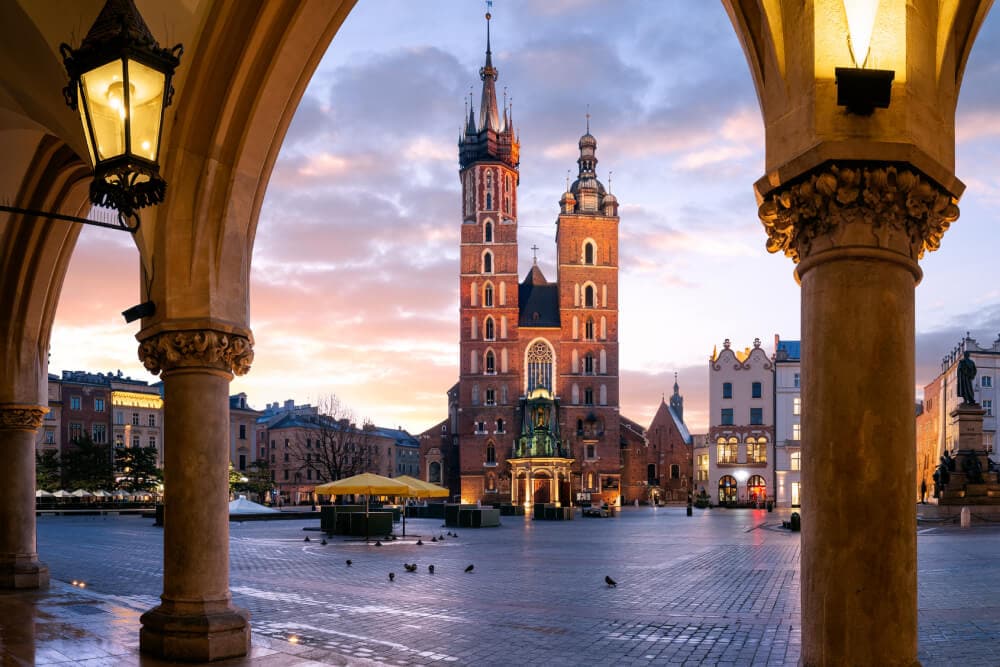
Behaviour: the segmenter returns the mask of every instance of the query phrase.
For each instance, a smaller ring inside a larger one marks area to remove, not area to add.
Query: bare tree
[[[379,447],[376,441],[374,425],[367,419],[359,427],[353,412],[332,394],[319,402],[318,414],[305,416],[300,419],[301,425],[295,433],[293,456],[304,470],[312,470],[314,479],[319,483],[341,479],[364,472],[377,470]]]

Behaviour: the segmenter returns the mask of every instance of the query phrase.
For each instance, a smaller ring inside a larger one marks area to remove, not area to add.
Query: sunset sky
[[[790,259],[768,254],[751,186],[763,173],[763,126],[746,61],[721,3],[702,0],[651,2],[639,0],[495,0],[492,39],[499,94],[507,86],[521,140],[519,231],[521,276],[531,267],[531,245],[539,245],[538,265],[554,281],[555,220],[568,169],[574,173],[588,104],[597,141],[598,175],[620,200],[620,336],[622,413],[646,425],[677,371],[691,431],[707,431],[708,355],[728,337],[740,349],[759,337],[770,354],[776,333],[786,340],[799,337],[799,293]],[[446,416],[445,391],[457,380],[460,199],[456,143],[470,86],[478,103],[485,44],[484,3],[473,0],[363,0],[347,19],[311,82],[284,143],[260,218],[252,266],[251,323],[256,341],[253,371],[232,383],[232,393],[245,391],[253,408],[291,398],[314,403],[334,393],[360,417],[418,433]],[[917,291],[917,381],[919,389],[939,372],[939,360],[968,331],[984,345],[1000,335],[1000,285],[996,268],[1000,234],[1000,19],[994,10],[979,35],[966,72],[958,116],[957,176],[967,184],[960,219],[944,237],[942,249],[921,261],[926,276]],[[136,323],[125,324],[119,312],[138,301],[138,255],[128,235],[88,227],[80,236],[60,302],[52,343],[50,369],[116,370],[155,382],[136,359]]]

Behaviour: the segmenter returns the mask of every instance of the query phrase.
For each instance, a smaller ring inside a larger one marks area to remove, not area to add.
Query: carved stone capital
[[[893,251],[916,261],[927,251],[937,250],[944,233],[959,216],[957,199],[918,171],[903,166],[877,163],[863,166],[827,164],[813,171],[804,178],[770,193],[759,208],[759,216],[768,235],[767,250],[773,253],[780,251],[797,263],[811,254],[835,247],[866,246]]]
[[[0,430],[11,430],[36,431],[42,424],[45,414],[49,412],[48,407],[28,404],[11,404],[0,404]]]
[[[147,370],[154,374],[179,368],[210,368],[230,372],[236,375],[244,375],[249,371],[253,358],[252,342],[248,336],[207,329],[199,330],[167,331],[156,334],[140,342],[138,355]]]

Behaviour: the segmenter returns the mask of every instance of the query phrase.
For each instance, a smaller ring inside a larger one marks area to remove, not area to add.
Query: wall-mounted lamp
[[[836,83],[838,94],[837,105],[846,107],[848,112],[860,115],[871,115],[876,108],[888,108],[891,96],[891,86],[895,73],[891,70],[865,69],[870,50],[870,46],[879,0],[843,0],[848,26],[848,44],[854,66],[850,68],[835,68]]]
[[[136,209],[162,202],[167,184],[159,175],[158,159],[164,110],[171,102],[173,91],[171,80],[184,48],[179,44],[170,49],[160,48],[132,0],[108,0],[79,48],[75,50],[63,42],[60,48],[70,80],[63,92],[68,106],[75,111],[79,110],[95,174],[90,190],[90,199],[96,205],[115,208],[123,218],[133,218]]]

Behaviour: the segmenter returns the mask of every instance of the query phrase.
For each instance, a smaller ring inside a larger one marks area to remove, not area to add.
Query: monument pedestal
[[[982,426],[986,411],[977,404],[963,403],[950,413],[952,424],[958,434],[958,440],[954,458],[946,452],[944,461],[936,474],[947,479],[940,484],[938,505],[1000,505],[1000,473],[991,469],[988,453],[983,445]]]

